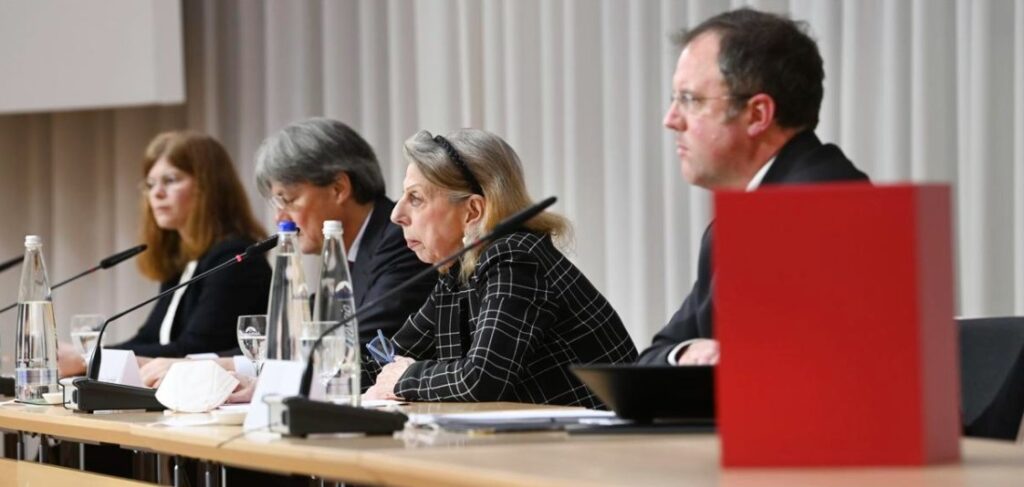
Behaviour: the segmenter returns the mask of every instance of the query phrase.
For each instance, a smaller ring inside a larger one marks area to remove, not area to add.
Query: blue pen
[[[371,355],[379,364],[384,365],[394,361],[394,348],[392,342],[383,335],[382,331],[378,329],[377,332],[377,336],[369,341],[366,346]]]

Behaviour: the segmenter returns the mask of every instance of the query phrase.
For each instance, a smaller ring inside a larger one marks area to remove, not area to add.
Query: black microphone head
[[[0,272],[6,271],[8,269],[22,262],[23,260],[23,256],[19,256],[10,259],[1,263],[0,264]]]
[[[141,244],[139,245],[115,254],[101,260],[99,265],[101,269],[106,269],[112,267],[145,251],[147,248],[147,244]]]
[[[274,234],[266,239],[257,243],[247,247],[244,253],[244,258],[247,258],[264,253],[275,247],[279,238],[277,234]]]

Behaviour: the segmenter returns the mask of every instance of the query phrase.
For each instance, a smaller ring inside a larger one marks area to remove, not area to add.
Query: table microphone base
[[[0,376],[0,396],[13,397],[15,396],[15,378],[6,376]]]
[[[408,418],[404,413],[383,411],[319,401],[315,401],[301,396],[293,396],[282,399],[279,404],[268,403],[270,407],[271,425],[277,425],[273,429],[289,436],[305,437],[310,434],[333,433],[363,433],[369,435],[388,435],[403,429]]]
[[[147,388],[124,385],[81,377],[72,380],[73,391],[71,401],[74,409],[85,412],[93,412],[99,410],[132,410],[143,409],[149,411],[160,411],[166,409],[155,397],[156,390]]]

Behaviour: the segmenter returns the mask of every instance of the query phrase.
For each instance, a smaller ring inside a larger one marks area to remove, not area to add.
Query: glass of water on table
[[[244,356],[253,363],[257,376],[259,375],[263,364],[267,356],[267,315],[240,315],[237,321],[237,337],[240,348]]]
[[[355,321],[348,321],[322,338],[321,344],[313,355],[314,372],[319,379],[326,400],[358,407],[360,403],[360,380],[358,332]],[[336,321],[309,321],[301,323],[300,350],[302,361],[307,359],[318,337],[339,323]]]
[[[86,364],[90,362],[92,354],[95,348],[101,328],[106,318],[102,315],[96,314],[77,314],[72,316],[70,321],[71,339],[72,343],[76,350],[82,357]]]

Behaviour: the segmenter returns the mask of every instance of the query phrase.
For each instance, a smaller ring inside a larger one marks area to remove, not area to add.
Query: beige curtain
[[[25,233],[43,234],[52,279],[62,278],[136,241],[138,160],[146,141],[159,130],[184,126],[209,131],[229,147],[259,209],[264,209],[252,186],[252,157],[261,138],[291,121],[319,114],[353,124],[379,152],[391,196],[397,196],[404,170],[400,142],[420,128],[442,132],[465,126],[481,127],[505,136],[521,154],[533,197],[559,196],[557,210],[571,218],[577,232],[572,257],[616,306],[639,346],[645,346],[687,293],[694,277],[697,247],[711,210],[708,194],[682,182],[667,131],[660,125],[676,55],[666,34],[744,2],[715,1],[541,0],[361,0],[286,2],[187,0],[183,2],[188,103],[184,106],[0,116],[0,204],[4,210],[0,257],[20,254]],[[945,182],[955,187],[959,311],[966,315],[1023,314],[1024,305],[1024,0],[870,0],[750,1],[754,6],[807,20],[825,58],[827,78],[820,137],[837,143],[878,182]],[[110,313],[156,291],[127,265],[58,292],[55,306],[62,328],[71,314],[90,311]],[[0,275],[0,295],[15,299],[17,272]],[[125,319],[115,334],[126,338],[144,317],[144,311]],[[0,338],[7,357],[12,341]],[[13,313],[1,318],[13,328]]]

